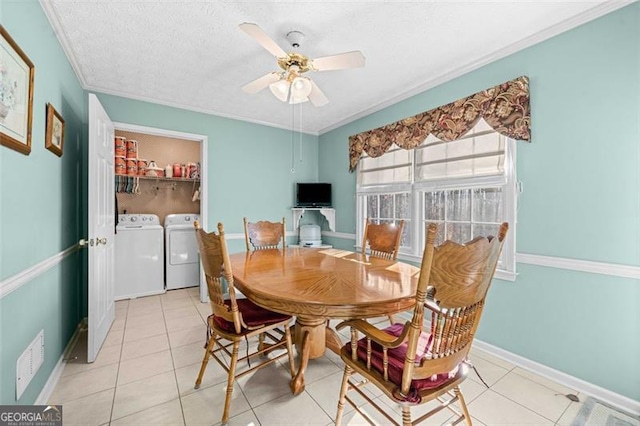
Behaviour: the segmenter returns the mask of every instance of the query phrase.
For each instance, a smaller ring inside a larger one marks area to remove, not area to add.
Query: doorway
[[[200,147],[200,162],[201,160],[200,175],[199,195],[200,201],[200,224],[203,229],[207,229],[208,207],[208,152],[209,148],[208,143],[208,137],[205,135],[195,134],[132,124],[119,122],[113,122],[115,131],[136,133],[167,138],[178,139],[186,141],[199,143]],[[206,289],[206,282],[202,270],[200,273],[200,283],[199,290],[201,302],[205,303],[208,302],[208,295]],[[162,168],[164,164],[158,164]]]
[[[200,157],[202,161],[200,173],[201,181],[201,221],[206,228],[208,212],[208,160],[208,140],[206,136],[122,123],[113,123],[94,93],[89,93],[88,98],[89,113],[88,148],[88,184],[87,246],[89,250],[87,258],[87,311],[88,316],[87,347],[87,362],[94,363],[115,318],[114,265],[115,215],[115,168],[116,163],[115,148],[116,142],[115,129],[126,131],[179,138],[200,143]],[[201,272],[200,298],[204,303],[207,299],[207,295],[203,288],[204,279]]]

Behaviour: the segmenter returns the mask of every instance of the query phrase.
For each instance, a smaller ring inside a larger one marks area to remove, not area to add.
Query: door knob
[[[85,248],[88,246],[92,246],[94,245],[94,241],[93,239],[87,240],[83,238],[79,240],[78,244],[80,248]]]

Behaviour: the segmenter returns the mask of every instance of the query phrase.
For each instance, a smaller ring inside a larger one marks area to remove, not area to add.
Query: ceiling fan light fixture
[[[297,77],[292,80],[291,86],[291,94],[292,98],[299,99],[307,98],[312,90],[312,85],[309,79],[304,77]]]
[[[289,81],[282,79],[269,85],[269,87],[274,96],[283,102],[287,102],[290,86]]]
[[[361,51],[352,51],[339,54],[312,59],[297,51],[287,53],[257,25],[252,23],[241,23],[239,28],[253,38],[276,58],[277,64],[282,71],[272,72],[245,85],[242,90],[252,95],[269,86],[272,94],[284,103],[295,104],[309,101],[316,107],[327,105],[328,99],[311,79],[301,75],[309,71],[318,71],[337,70],[363,67],[365,63],[365,58]],[[305,34],[295,30],[287,33],[286,37],[295,51],[300,45]]]
[[[294,97],[292,96],[289,100],[289,104],[296,104],[303,103],[309,101],[309,99],[308,97],[300,98]]]

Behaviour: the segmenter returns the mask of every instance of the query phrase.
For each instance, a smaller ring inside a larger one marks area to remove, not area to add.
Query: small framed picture
[[[29,155],[31,148],[34,77],[34,65],[7,32],[4,27],[0,24],[0,144],[15,150],[25,155]]]
[[[62,117],[51,104],[47,104],[46,115],[46,124],[45,147],[59,157],[63,155],[64,131],[64,121]]]

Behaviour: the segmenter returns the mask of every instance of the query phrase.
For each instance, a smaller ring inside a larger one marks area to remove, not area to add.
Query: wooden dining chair
[[[228,421],[234,380],[250,372],[274,362],[283,357],[288,355],[290,375],[294,377],[294,364],[290,324],[292,320],[291,316],[273,312],[256,305],[248,299],[236,298],[236,294],[223,225],[218,223],[218,235],[214,232],[207,233],[195,222],[196,238],[206,279],[212,314],[208,318],[206,350],[194,388],[199,388],[210,357],[214,358],[228,373],[228,381],[226,389],[226,396],[222,418],[222,424]],[[236,374],[236,367],[239,361],[248,360],[259,355],[256,365],[249,364],[249,368]],[[248,344],[246,356],[239,358],[239,346],[244,341]],[[258,337],[257,350],[249,351],[249,339]],[[282,353],[268,357],[266,354],[281,348],[287,349]],[[226,298],[224,281],[228,284],[228,298]],[[272,340],[274,344],[266,344],[265,336]],[[222,352],[230,358],[229,363],[222,357]]]
[[[363,236],[362,249],[362,253],[365,254],[368,247],[371,256],[392,260],[396,260],[401,240],[402,232],[404,225],[404,220],[401,220],[397,223],[383,223],[377,224],[370,221],[370,219],[366,219]]]
[[[270,249],[279,248],[281,243],[284,249],[286,245],[285,234],[285,218],[283,217],[282,222],[271,222],[267,221],[249,222],[245,216],[243,219],[244,223],[245,239],[247,251],[254,250]]]
[[[435,248],[436,226],[430,223],[427,230],[427,240],[417,286],[416,299],[412,320],[403,324],[396,324],[381,330],[363,320],[349,320],[338,325],[337,329],[351,327],[351,341],[341,348],[341,358],[345,365],[336,418],[336,426],[341,424],[345,401],[350,403],[364,417],[373,422],[346,393],[354,391],[382,413],[392,424],[399,425],[379,404],[385,406],[384,402],[372,399],[360,388],[366,384],[373,384],[395,403],[401,405],[403,426],[416,424],[446,408],[456,414],[455,425],[465,419],[467,425],[471,425],[471,418],[459,386],[466,378],[471,366],[468,356],[508,228],[508,223],[502,223],[496,237],[478,237],[463,245],[448,241]],[[435,400],[440,404],[413,422],[411,418],[411,407]],[[430,325],[423,331],[425,308],[430,316]],[[364,379],[358,383],[352,382],[352,373],[359,373]],[[461,411],[454,409],[455,402]],[[359,332],[364,336],[359,340]]]
[[[369,251],[369,255],[390,260],[396,260],[401,240],[404,224],[404,220],[400,220],[398,224],[392,223],[383,223],[377,224],[372,222],[367,218],[365,223],[362,246],[362,253],[365,255],[368,247]],[[396,318],[392,315],[387,316],[391,325],[397,322]]]

